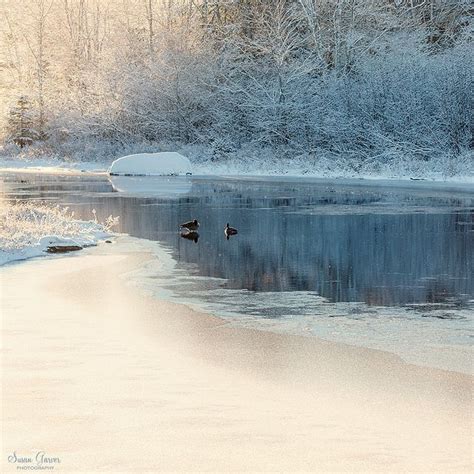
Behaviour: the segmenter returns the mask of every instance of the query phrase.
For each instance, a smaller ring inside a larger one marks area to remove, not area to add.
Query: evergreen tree
[[[9,132],[10,140],[22,148],[26,145],[32,144],[34,140],[38,139],[38,133],[34,128],[34,119],[32,105],[27,96],[20,96],[16,105],[10,110],[9,117]]]

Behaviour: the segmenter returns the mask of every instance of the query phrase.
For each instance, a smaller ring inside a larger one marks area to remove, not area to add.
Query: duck
[[[237,229],[230,227],[229,223],[227,223],[224,230],[224,233],[228,241],[230,236],[235,235],[238,233]]]
[[[183,230],[180,235],[183,238],[194,241],[194,243],[198,243],[199,235],[199,233],[195,231]]]
[[[187,229],[190,231],[196,231],[199,227],[199,222],[195,219],[179,225],[181,226],[179,227]]]

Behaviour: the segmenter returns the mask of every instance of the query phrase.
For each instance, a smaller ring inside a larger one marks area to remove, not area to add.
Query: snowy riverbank
[[[105,223],[99,223],[95,218],[90,221],[82,221],[74,219],[74,213],[69,211],[67,207],[63,208],[57,205],[45,204],[31,201],[26,203],[2,201],[0,205],[0,265],[16,261],[45,255],[48,249],[63,247],[81,248],[96,245],[100,240],[109,236],[112,228],[117,222],[117,218],[109,217]]]
[[[193,175],[240,176],[244,177],[255,176],[261,178],[268,176],[277,177],[294,177],[348,179],[418,181],[460,183],[474,183],[474,157],[465,161],[454,174],[449,174],[440,164],[409,166],[403,167],[401,163],[378,170],[362,169],[357,172],[347,167],[329,163],[323,160],[316,163],[311,163],[301,158],[297,158],[290,160],[267,160],[262,162],[240,159],[217,161],[192,157]],[[106,173],[113,160],[101,161],[67,161],[54,158],[10,158],[0,157],[0,172],[26,172],[30,173],[67,174],[88,173],[101,174]]]

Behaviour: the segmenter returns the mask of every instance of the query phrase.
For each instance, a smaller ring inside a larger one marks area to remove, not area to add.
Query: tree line
[[[33,148],[55,154],[84,157],[116,155],[129,148],[186,146],[215,160],[238,155],[257,160],[267,152],[277,157],[305,156],[309,160],[343,160],[356,170],[368,164],[376,165],[394,160],[430,160],[433,156],[455,159],[472,158],[473,141],[472,98],[472,19],[474,11],[471,2],[462,0],[23,0],[3,0],[0,76],[2,95],[2,140],[6,150]]]

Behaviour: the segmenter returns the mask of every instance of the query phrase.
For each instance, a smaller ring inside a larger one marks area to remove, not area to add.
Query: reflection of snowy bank
[[[116,191],[130,195],[138,195],[141,197],[172,197],[182,195],[190,192],[192,185],[191,180],[186,177],[172,176],[174,177],[158,176],[110,176],[109,178],[113,187]]]
[[[458,303],[438,305],[372,306],[359,302],[352,303],[344,302],[333,303],[313,292],[301,291],[279,292],[258,292],[228,289],[224,279],[193,276],[193,266],[181,270],[171,256],[171,252],[156,243],[144,243],[148,249],[152,248],[157,258],[132,275],[133,282],[150,293],[174,302],[186,304],[196,309],[214,314],[223,318],[233,325],[238,325],[256,329],[318,337],[329,340],[396,353],[407,362],[468,373],[472,372],[472,350],[470,346],[474,315],[474,300],[466,300],[461,307]]]

